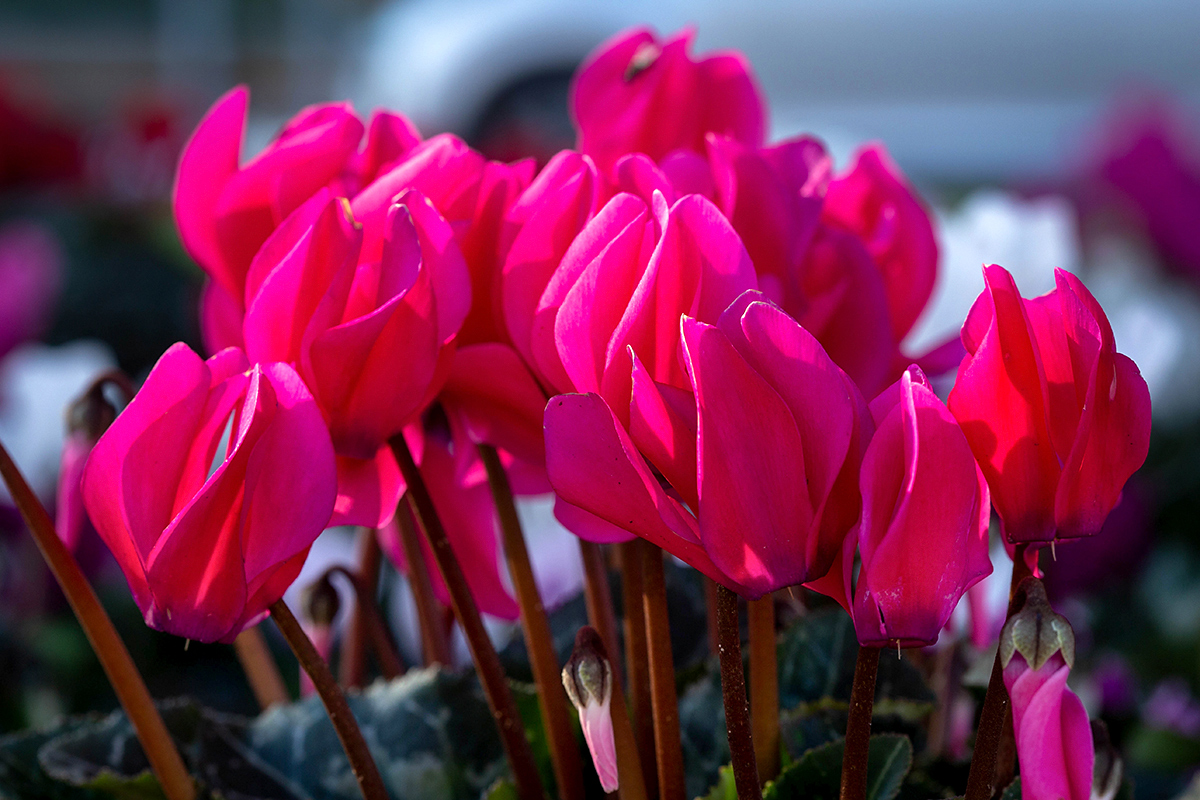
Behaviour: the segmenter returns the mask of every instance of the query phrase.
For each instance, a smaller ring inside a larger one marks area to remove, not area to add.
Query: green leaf
[[[719,768],[717,781],[708,792],[696,800],[736,800],[737,794],[733,770],[731,765],[724,765]]]
[[[481,800],[520,800],[515,783],[511,780],[507,778],[501,778],[492,784],[481,796]]]
[[[840,739],[810,750],[780,774],[776,780],[768,784],[764,791],[764,800],[832,800],[839,796],[844,740]],[[867,800],[894,800],[912,763],[912,745],[906,737],[894,734],[882,734],[871,737],[869,747]]]
[[[1019,775],[1002,791],[1000,800],[1021,800],[1022,795],[1021,786],[1021,780]]]
[[[854,667],[858,650],[858,642],[849,616],[841,608],[826,608],[801,618],[781,635],[778,645],[779,679],[781,708],[787,709],[828,698],[848,702],[853,681]],[[906,659],[894,657],[885,652],[881,656],[876,686],[876,703],[888,700],[903,700],[931,707],[937,698],[925,683],[919,670]]]
[[[247,720],[204,709],[191,701],[182,699],[163,702],[158,705],[164,721],[191,773],[198,781],[202,794],[241,800],[299,800],[308,796],[248,750],[239,737]],[[163,794],[130,723],[122,712],[116,712],[102,719],[86,721],[48,740],[38,751],[37,762],[47,778],[65,785],[97,790],[124,800],[158,800]]]
[[[28,798],[44,798],[48,800],[94,800],[103,796],[97,792],[57,782],[43,771],[38,761],[37,755],[42,746],[56,737],[70,732],[96,718],[74,718],[49,731],[25,731],[0,738],[0,798],[7,800],[24,800]]]
[[[474,673],[434,668],[416,669],[391,682],[379,681],[360,693],[348,692],[348,701],[392,797],[398,800],[476,800],[508,771],[496,727]],[[319,699],[312,697],[294,704],[274,707],[252,722],[245,738],[255,753],[309,793],[314,800],[361,799],[361,794],[333,728]]]

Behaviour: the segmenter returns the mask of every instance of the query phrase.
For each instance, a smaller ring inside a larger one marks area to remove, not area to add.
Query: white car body
[[[341,88],[361,107],[386,105],[407,112],[424,131],[468,131],[492,99],[525,77],[574,67],[597,44],[625,27],[646,23],[665,34],[692,23],[698,30],[695,52],[735,47],[747,54],[769,99],[774,138],[805,131],[822,135],[839,158],[864,139],[883,139],[903,168],[919,180],[954,183],[1061,174],[1081,133],[1121,89],[1134,84],[1166,91],[1194,107],[1200,106],[1200,4],[1193,0],[1058,0],[920,0],[914,3],[873,0],[650,3],[621,0],[516,0],[499,4],[474,0],[401,0],[382,6],[370,23]]]

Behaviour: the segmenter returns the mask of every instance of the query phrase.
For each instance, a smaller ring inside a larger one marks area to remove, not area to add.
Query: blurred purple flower
[[[1191,694],[1185,679],[1178,677],[1171,677],[1159,683],[1155,688],[1143,707],[1143,720],[1149,727],[1172,731],[1191,738],[1200,737],[1200,704]]]
[[[1104,203],[1104,193],[1112,193],[1141,224],[1171,267],[1200,280],[1200,230],[1195,222],[1200,216],[1200,133],[1186,121],[1180,108],[1169,98],[1149,95],[1122,102],[1101,126],[1095,160],[1090,170],[1100,196],[1084,197],[1085,204]]]
[[[52,233],[33,221],[19,220],[0,226],[0,357],[4,356],[18,344],[41,334],[49,322],[61,284],[62,252]]]

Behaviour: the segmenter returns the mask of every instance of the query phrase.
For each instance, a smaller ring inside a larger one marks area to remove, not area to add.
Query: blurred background
[[[254,154],[302,105],[350,98],[361,114],[383,105],[408,114],[424,135],[453,130],[494,159],[545,158],[574,140],[566,103],[571,73],[590,50],[623,27],[647,23],[662,33],[696,25],[696,52],[733,47],[746,53],[769,100],[772,138],[810,132],[823,138],[842,166],[863,142],[881,139],[937,216],[942,268],[933,301],[906,345],[915,354],[955,333],[981,286],[980,264],[997,262],[1011,270],[1026,297],[1052,289],[1054,266],[1079,273],[1108,311],[1120,350],[1137,361],[1152,391],[1155,428],[1150,457],[1100,537],[1061,548],[1049,584],[1080,638],[1079,691],[1128,755],[1139,798],[1176,797],[1200,763],[1200,149],[1200,5],[1194,1],[868,0],[746,0],[742,3],[513,0],[3,0],[0,4],[0,436],[46,500],[52,502],[63,439],[62,409],[100,370],[115,365],[139,379],[174,340],[200,348],[195,312],[201,274],[181,249],[169,209],[175,161],[192,127],[215,98],[239,82],[253,90],[245,154]],[[43,570],[15,514],[0,495],[0,732],[46,723],[60,713],[113,707],[85,643]],[[220,708],[248,711],[253,703],[226,649],[192,645],[146,630],[94,534],[81,550],[156,694],[191,693]]]

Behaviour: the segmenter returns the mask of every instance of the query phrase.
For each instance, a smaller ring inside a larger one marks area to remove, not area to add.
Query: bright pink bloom
[[[1134,362],[1116,352],[1112,331],[1101,307],[1074,275],[1058,269],[1056,290],[1030,301],[1021,298],[1010,274],[998,265],[984,268],[986,288],[974,305],[961,331],[966,351],[948,405],[961,424],[990,487],[993,501],[1010,542],[1046,541],[1090,535],[1098,531],[1118,499],[1125,482],[1147,456],[1150,428],[1150,396]]]
[[[1004,669],[1003,678],[1012,702],[1014,730],[1020,767],[1022,800],[1087,800],[1091,795],[1095,754],[1092,734],[1087,714],[1082,703],[1066,684],[1070,668],[1058,651],[1036,670],[1031,668],[1019,651]]]
[[[622,420],[626,417],[632,372],[631,350],[642,361],[653,380],[677,388],[689,386],[681,359],[679,320],[683,313],[704,322],[714,322],[742,291],[757,288],[753,267],[735,231],[712,203],[697,195],[686,196],[669,206],[663,195],[655,193],[650,204],[628,193],[615,196],[584,228],[567,251],[542,296],[534,317],[532,347],[539,371],[560,391],[598,392]]]
[[[861,472],[862,518],[846,541],[839,576],[835,570],[820,587],[851,610],[860,644],[881,647],[897,644],[907,647],[933,645],[964,592],[991,572],[987,534],[990,511],[987,488],[961,429],[918,369],[912,366],[899,381],[870,403],[876,428],[863,458]],[[851,570],[856,549],[861,558],[861,569],[851,592]]]
[[[55,528],[59,537],[71,552],[75,551],[87,519],[81,491],[81,484],[84,467],[94,445],[95,441],[85,430],[68,431],[62,452],[56,494]]]
[[[248,274],[244,335],[248,356],[255,361],[282,361],[296,365],[326,417],[339,459],[338,524],[380,525],[390,518],[402,486],[385,441],[400,430],[434,397],[450,370],[455,338],[470,305],[468,273],[450,226],[415,189],[403,193],[382,224],[386,229],[377,260],[362,260],[364,228],[347,216],[347,204],[322,190],[295,212],[269,238],[256,257]]]
[[[662,42],[646,27],[622,32],[599,47],[576,74],[571,95],[571,109],[579,134],[579,150],[593,158],[602,172],[608,174],[619,158],[631,152],[641,152],[656,161],[681,148],[703,153],[706,133],[717,133],[757,147],[763,143],[766,129],[766,109],[756,81],[743,55],[736,52],[713,53],[697,61],[687,53],[695,30],[687,28]]]
[[[882,274],[895,342],[902,341],[926,305],[932,293],[937,273],[938,251],[930,218],[919,199],[880,143],[859,148],[850,171],[833,179],[829,184],[822,213],[823,219],[852,233],[864,244]]]
[[[149,626],[199,641],[230,641],[244,628],[257,622],[295,579],[311,545],[330,519],[337,491],[333,447],[316,403],[294,369],[282,363],[249,365],[241,351],[225,350],[204,362],[182,343],[165,352],[137,395],[97,443],[85,469],[82,488],[89,515],[123,571]]]
[[[0,359],[22,341],[41,335],[49,323],[59,291],[63,256],[60,247],[52,234],[40,225],[25,221],[15,221],[0,227]]]
[[[712,325],[685,317],[682,322],[684,353],[692,393],[658,381],[639,359],[634,361],[628,432],[598,395],[561,395],[551,400],[546,412],[547,471],[561,499],[608,524],[646,538],[748,598],[817,578],[827,573],[859,511],[857,476],[863,447],[871,426],[855,384],[829,359],[812,336],[758,293],[746,292]],[[665,477],[671,489],[665,491],[657,476]]]

